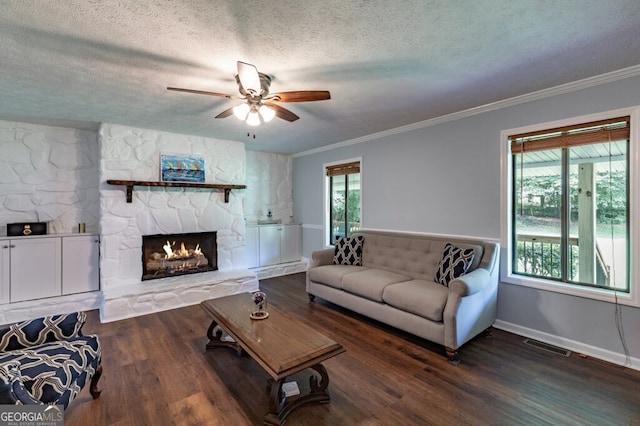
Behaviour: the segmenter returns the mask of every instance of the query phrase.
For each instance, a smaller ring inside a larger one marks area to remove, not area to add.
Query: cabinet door
[[[57,296],[61,296],[61,238],[26,238],[18,240],[11,240],[10,265],[10,302],[15,302]]]
[[[260,266],[266,266],[280,263],[280,232],[281,226],[259,226],[259,252]]]
[[[258,227],[246,227],[245,232],[245,260],[247,268],[253,268],[259,266],[259,242]]]
[[[8,303],[10,300],[10,240],[4,240],[0,242],[0,303]]]
[[[280,256],[281,262],[293,262],[301,259],[301,225],[288,225],[282,227],[281,236],[281,249]]]
[[[82,236],[75,236],[63,237],[62,242],[62,294],[70,294],[93,291],[99,290],[99,240],[98,236],[92,235],[84,235]]]

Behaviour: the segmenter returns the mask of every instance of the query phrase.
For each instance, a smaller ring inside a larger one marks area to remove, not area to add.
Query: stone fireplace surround
[[[198,303],[203,300],[258,289],[258,281],[254,273],[245,267],[245,242],[244,191],[232,191],[228,204],[224,202],[224,192],[198,189],[168,188],[138,188],[134,191],[132,203],[126,203],[124,188],[106,184],[107,179],[155,181],[159,179],[159,160],[161,152],[193,154],[205,157],[205,178],[207,183],[245,184],[246,178],[246,155],[243,143],[106,124],[102,124],[99,130],[100,210],[101,253],[100,268],[102,293],[101,320],[106,322]],[[171,233],[208,232],[217,231],[218,271],[199,273],[142,282],[142,266],[140,261],[143,235]]]

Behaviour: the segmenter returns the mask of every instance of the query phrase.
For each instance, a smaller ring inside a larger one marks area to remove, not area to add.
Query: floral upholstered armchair
[[[97,335],[84,336],[81,331],[86,319],[86,313],[79,312],[69,314],[57,315],[35,319],[0,328],[0,404],[49,404],[62,405],[64,410],[90,380],[90,393],[94,399],[101,395],[96,385],[102,373],[100,344]]]

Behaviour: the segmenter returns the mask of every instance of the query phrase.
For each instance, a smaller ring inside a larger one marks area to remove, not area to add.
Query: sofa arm
[[[12,405],[21,404],[41,404],[43,403],[36,399],[25,389],[20,370],[20,361],[8,361],[6,362],[0,362],[0,404],[8,404]]]
[[[77,312],[66,314],[49,316],[21,322],[0,329],[0,352],[3,352],[27,348],[50,342],[63,340],[82,335],[81,330],[86,320],[86,313],[82,312]]]
[[[482,290],[489,284],[490,276],[487,270],[482,268],[478,268],[469,273],[456,278],[449,283],[449,291],[454,293],[461,297],[468,296]]]
[[[333,257],[335,252],[334,248],[321,249],[323,250],[314,251],[312,254],[310,267],[313,267],[325,265],[329,265],[333,263]]]

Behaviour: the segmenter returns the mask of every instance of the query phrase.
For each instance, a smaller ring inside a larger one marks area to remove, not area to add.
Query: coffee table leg
[[[206,346],[206,349],[213,349],[219,347],[227,347],[232,349],[236,351],[240,357],[241,356],[245,355],[244,350],[235,342],[227,341],[222,339],[223,333],[223,329],[219,327],[215,320],[213,320],[207,331],[207,337],[210,339]]]
[[[286,398],[282,390],[282,386],[286,379],[277,380],[272,383],[270,387],[269,412],[264,419],[264,425],[281,425],[292,411],[305,404],[312,403],[326,403],[330,401],[330,396],[327,390],[329,383],[329,379],[328,372],[321,363],[310,367],[310,368],[316,371],[320,378],[319,382],[317,377],[314,373],[309,377],[310,393],[303,395],[297,395]]]

